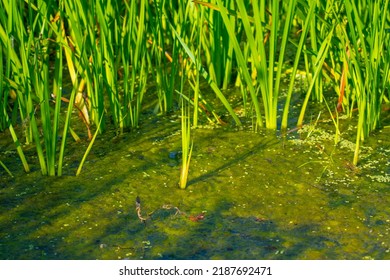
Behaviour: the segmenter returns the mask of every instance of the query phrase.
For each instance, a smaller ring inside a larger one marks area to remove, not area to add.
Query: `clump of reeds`
[[[222,123],[210,102],[203,97],[199,88],[200,81],[204,80],[237,125],[242,125],[224,89],[237,84],[240,88],[247,117],[253,112],[257,127],[284,130],[293,125],[302,126],[310,99],[319,102],[326,102],[334,120],[336,115],[344,113],[358,118],[356,146],[353,162],[357,165],[360,143],[381,124],[381,104],[390,102],[389,86],[390,74],[390,22],[388,10],[389,0],[362,1],[251,1],[228,0],[192,1],[148,1],[144,0],[124,1],[82,0],[46,1],[0,0],[0,131],[8,128],[26,173],[30,168],[21,144],[34,145],[42,174],[61,175],[69,134],[76,141],[83,138],[90,140],[104,132],[109,121],[121,134],[127,128],[138,127],[145,97],[147,84],[152,81],[158,89],[147,98],[156,103],[155,112],[164,113],[174,109],[173,104],[184,98],[188,106],[193,106],[192,126],[196,127],[202,116],[210,122]],[[189,114],[187,108],[182,118],[183,144],[190,158]],[[301,98],[295,90],[295,81],[298,71],[306,74],[306,95]],[[290,123],[291,100],[299,100],[302,104],[297,124]],[[194,99],[176,94],[177,83],[193,86]],[[289,72],[287,94],[281,97],[280,90],[284,72]],[[78,114],[81,125],[76,127],[72,114]],[[325,93],[325,85],[335,91]],[[64,88],[67,80],[72,84]],[[184,75],[185,68],[192,69]]]
[[[184,190],[187,186],[188,176],[193,146],[193,142],[191,138],[191,129],[190,112],[190,108],[188,104],[182,99],[181,119],[182,153],[182,163],[180,171],[180,176],[179,187]]]

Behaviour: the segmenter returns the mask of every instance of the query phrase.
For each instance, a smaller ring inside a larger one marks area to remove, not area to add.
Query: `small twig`
[[[138,217],[140,220],[141,221],[144,223],[145,223],[147,219],[142,217],[141,210],[141,202],[139,196],[137,196],[136,199],[136,210]]]

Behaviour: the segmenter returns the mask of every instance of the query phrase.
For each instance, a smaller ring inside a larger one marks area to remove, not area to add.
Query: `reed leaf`
[[[90,142],[83,156],[79,166],[76,172],[76,176],[79,176],[81,172],[83,166],[88,155],[91,150],[99,132],[99,129],[96,129],[96,130],[91,141]],[[103,117],[102,115],[99,124],[100,125],[103,119]]]
[[[2,161],[0,159],[0,164],[9,175],[12,179],[14,177],[12,173]]]

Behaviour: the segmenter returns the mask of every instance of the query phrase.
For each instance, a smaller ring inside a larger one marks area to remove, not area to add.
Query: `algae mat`
[[[185,191],[178,188],[180,165],[180,121],[174,117],[168,119],[151,118],[140,130],[118,136],[110,132],[99,137],[80,176],[73,176],[82,156],[78,150],[84,150],[88,143],[70,144],[66,160],[65,177],[43,177],[37,169],[28,174],[18,173],[18,159],[5,144],[2,149],[2,160],[16,176],[11,178],[1,169],[0,210],[0,259],[390,259],[390,192],[389,181],[390,129],[386,128],[375,133],[363,147],[359,168],[353,168],[349,163],[353,148],[353,143],[343,138],[335,147],[332,133],[318,127],[307,127],[303,134],[291,134],[286,138],[267,132],[252,132],[219,128],[200,128],[193,131],[195,143],[189,176],[189,186]]]

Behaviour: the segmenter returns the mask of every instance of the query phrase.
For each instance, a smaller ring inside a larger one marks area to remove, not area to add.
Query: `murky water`
[[[0,158],[16,176],[12,178],[0,167],[0,259],[390,259],[390,127],[377,131],[364,145],[358,170],[349,164],[353,154],[354,133],[341,135],[342,142],[334,147],[332,127],[325,123],[315,127],[308,126],[302,135],[291,133],[286,139],[267,132],[234,131],[222,128],[200,128],[193,131],[195,144],[190,168],[188,189],[178,189],[180,166],[180,121],[177,116],[164,119],[154,117],[144,122],[140,130],[117,137],[114,132],[108,132],[98,138],[80,176],[74,175],[88,143],[70,144],[63,177],[42,177],[33,158],[29,158],[35,168],[30,174],[20,173],[21,166],[12,146],[3,145]],[[135,200],[139,195],[142,207],[137,215]],[[143,223],[139,217],[148,219]],[[3,139],[10,136],[2,134]]]

